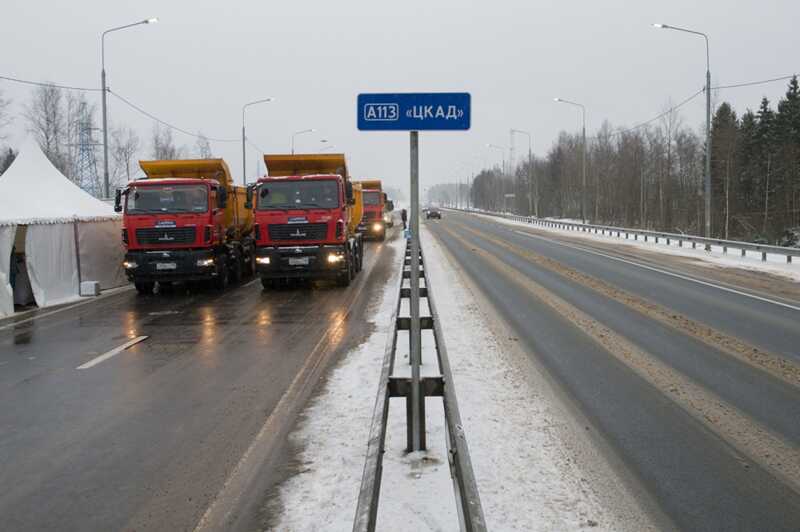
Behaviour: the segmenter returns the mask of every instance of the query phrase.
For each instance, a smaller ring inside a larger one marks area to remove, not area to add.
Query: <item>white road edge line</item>
[[[147,339],[149,336],[139,336],[127,342],[81,365],[76,368],[78,370],[88,369],[104,361],[137,344]]]
[[[577,246],[570,245],[523,231],[513,230],[515,233],[532,238],[540,239],[552,243],[568,248],[604,257],[613,260],[681,279],[691,282],[710,287],[763,302],[772,304],[796,311],[800,311],[800,307],[734,289],[703,281],[690,277],[624,259],[603,253]]]
[[[19,319],[6,324],[0,325],[0,331],[43,318],[92,303],[132,290],[133,286],[119,287],[108,293],[82,301],[79,301],[51,311],[38,314],[29,318]],[[0,324],[7,320],[13,320],[15,315],[13,314],[0,320]],[[24,312],[16,315],[18,317],[30,312],[35,312],[35,310]]]

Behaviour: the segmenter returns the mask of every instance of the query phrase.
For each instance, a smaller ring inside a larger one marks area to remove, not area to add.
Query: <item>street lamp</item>
[[[311,129],[307,129],[299,131],[293,133],[291,139],[291,153],[294,154],[295,150],[295,137],[298,135],[315,132],[317,130],[313,128],[309,128]]]
[[[657,23],[652,26],[656,28],[673,30],[692,34],[704,37],[706,48],[706,53],[707,67],[705,88],[706,96],[706,154],[704,184],[705,206],[705,238],[711,238],[711,91],[710,57],[709,48],[709,40],[707,34],[697,31],[689,29]]]
[[[245,117],[245,110],[249,107],[257,104],[264,103],[273,102],[275,98],[269,97],[268,98],[257,100],[247,103],[242,106],[242,141],[243,175],[243,184],[246,185],[246,140]]]
[[[107,133],[108,129],[107,120],[107,93],[105,63],[105,38],[106,34],[140,25],[157,23],[159,18],[150,18],[141,21],[109,29],[105,31],[101,34],[101,81],[102,103],[103,135],[104,169],[104,193],[106,198],[110,198],[109,166],[108,161],[108,137]]]
[[[534,194],[533,175],[532,146],[532,136],[530,132],[512,128],[510,131],[513,138],[513,134],[522,134],[527,136],[529,141],[528,160],[528,186],[529,212],[538,218],[538,186],[536,191],[537,200],[534,204],[533,199]]]
[[[581,204],[581,213],[582,223],[586,224],[586,207],[585,203],[586,193],[586,110],[584,105],[557,97],[553,100],[559,103],[563,103],[575,106],[581,108],[582,112],[582,181]]]

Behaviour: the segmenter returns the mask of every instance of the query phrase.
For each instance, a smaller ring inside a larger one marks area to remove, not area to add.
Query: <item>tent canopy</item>
[[[111,206],[95,198],[70,181],[52,164],[34,141],[29,140],[20,148],[18,156],[12,164],[0,178],[0,226],[66,223],[78,221],[99,221],[120,219]]]

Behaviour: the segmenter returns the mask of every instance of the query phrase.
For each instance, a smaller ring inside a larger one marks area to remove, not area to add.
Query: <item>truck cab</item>
[[[248,190],[248,206],[254,209],[257,270],[266,289],[272,287],[276,281],[295,278],[317,279],[322,278],[333,279],[346,286],[361,268],[363,253],[360,234],[355,232],[351,220],[354,202],[353,188],[347,176],[343,154],[307,155],[265,155],[268,174]]]
[[[123,189],[116,191],[115,210],[123,213],[122,240],[127,249],[123,265],[127,276],[141,293],[150,293],[157,281],[163,285],[178,281],[213,280],[221,287],[227,286],[229,275],[236,280],[253,270],[254,250],[252,239],[252,218],[244,208],[245,189],[233,186],[227,167],[223,160],[186,160],[182,161],[141,161],[140,165],[149,177],[131,182]]]
[[[361,223],[359,228],[367,238],[376,239],[381,241],[385,240],[387,223],[386,218],[386,195],[382,190],[382,184],[380,180],[372,179],[360,181],[363,197],[363,213]]]

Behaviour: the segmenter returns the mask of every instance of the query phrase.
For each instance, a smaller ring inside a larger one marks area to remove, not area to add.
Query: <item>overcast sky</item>
[[[360,132],[356,129],[355,103],[358,92],[405,91],[464,91],[472,93],[472,128],[469,132],[421,133],[421,177],[423,186],[449,181],[499,161],[500,152],[485,149],[487,142],[508,146],[510,127],[533,131],[535,154],[543,155],[560,130],[578,130],[577,110],[552,101],[555,95],[586,104],[590,134],[606,118],[616,125],[630,125],[648,119],[703,87],[706,53],[702,38],[650,27],[654,21],[699,29],[710,35],[713,85],[769,78],[800,71],[799,1],[791,0],[733,1],[729,0],[615,1],[530,0],[478,2],[460,0],[354,1],[238,1],[184,0],[123,2],[106,0],[43,1],[11,0],[3,2],[0,38],[0,75],[78,85],[99,86],[101,31],[156,15],[161,22],[114,33],[107,37],[107,70],[110,87],[157,116],[180,127],[210,136],[236,139],[240,136],[242,103],[272,95],[277,101],[248,109],[248,138],[267,152],[288,152],[291,132],[314,127],[319,132],[297,137],[297,151],[317,151],[323,137],[347,154],[352,175],[376,177],[405,189],[408,182],[408,134]],[[757,107],[762,95],[775,101],[785,92],[785,81],[769,85],[721,92],[716,99],[732,101],[738,112]],[[110,98],[110,121],[134,126],[149,146],[151,122]],[[215,154],[224,157],[240,180],[241,176],[241,144],[211,143]],[[13,99],[12,111],[19,114],[31,88],[0,81],[4,95]],[[683,121],[694,128],[703,125],[703,98],[698,98],[682,109]],[[20,116],[10,130],[9,144],[18,143],[26,125]],[[260,153],[248,146],[249,176]],[[194,146],[194,139],[175,132],[176,143]],[[527,151],[527,139],[517,136],[517,147]]]

